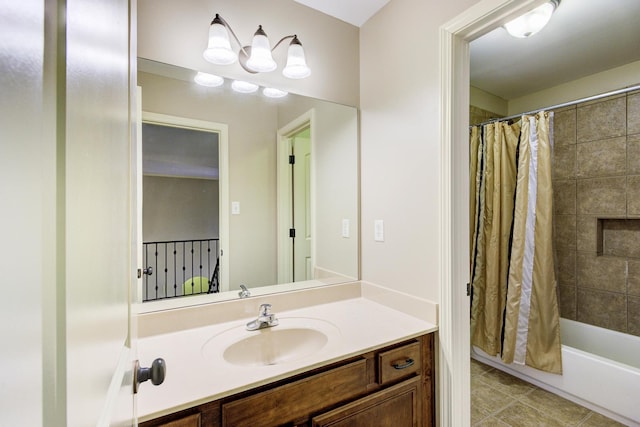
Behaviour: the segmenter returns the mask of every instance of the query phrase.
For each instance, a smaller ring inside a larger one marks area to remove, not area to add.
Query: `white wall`
[[[47,134],[51,122],[43,103],[44,10],[40,1],[13,2],[9,0],[1,0],[0,5],[0,130],[0,199],[2,204],[0,230],[3,240],[0,259],[0,269],[3,275],[0,303],[0,341],[2,345],[0,356],[3,372],[0,377],[0,425],[41,425],[43,421],[43,390],[54,391],[46,383],[53,377],[42,373],[54,342],[48,342],[45,356],[43,343],[44,333],[55,335],[55,316],[46,318],[54,323],[45,329],[44,294],[55,299],[55,278],[50,275],[52,264],[47,261],[47,254],[55,253],[55,218],[51,216],[55,208],[55,179],[55,134]]]
[[[439,300],[439,232],[438,228],[439,214],[440,139],[439,38],[439,27],[474,4],[478,0],[453,0],[445,2],[428,2],[420,0],[393,0],[361,28],[361,85],[362,237],[362,275],[364,280],[436,302]],[[385,242],[373,242],[374,222],[377,218],[384,220]]]
[[[227,77],[246,79],[262,85],[268,85],[300,94],[356,106],[358,100],[358,74],[359,66],[358,28],[290,0],[221,0],[213,2],[209,0],[138,0],[138,20],[139,56],[196,70],[209,72]],[[251,44],[251,39],[259,24],[263,26],[273,47],[278,40],[286,35],[297,34],[305,50],[308,65],[312,70],[311,76],[301,80],[286,79],[280,73],[286,59],[288,40],[274,52],[274,58],[280,67],[275,72],[252,75],[242,70],[237,63],[230,66],[217,66],[204,60],[201,55],[207,45],[209,25],[215,14],[219,13],[231,26],[243,44]]]

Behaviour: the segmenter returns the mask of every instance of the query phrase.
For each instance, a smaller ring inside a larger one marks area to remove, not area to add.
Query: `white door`
[[[295,282],[313,279],[311,251],[312,236],[311,217],[311,151],[310,128],[308,127],[294,134],[291,140],[293,160],[292,165],[292,191],[293,199],[290,203],[293,207],[293,222],[292,226],[295,231],[293,239],[293,270],[292,275]]]
[[[105,425],[132,425],[135,420],[132,383],[135,335],[131,328],[131,299],[136,278],[134,269],[135,249],[132,190],[132,167],[130,162],[135,159],[135,129],[132,118],[136,109],[135,65],[135,44],[130,37],[130,27],[136,29],[135,0],[67,0],[64,20],[66,27],[66,73],[64,110],[57,113],[64,115],[64,162],[59,165],[64,174],[63,191],[59,206],[64,216],[64,241],[60,242],[64,250],[65,323],[66,426]]]
[[[312,109],[298,117],[278,130],[277,142],[277,246],[278,250],[277,259],[278,263],[277,276],[278,283],[289,283],[313,278],[314,264],[313,256],[314,250],[314,219],[312,214],[314,189],[312,160],[314,127],[314,110]],[[294,156],[295,165],[291,165],[291,156]],[[291,229],[295,229],[295,239],[291,237],[293,233]]]

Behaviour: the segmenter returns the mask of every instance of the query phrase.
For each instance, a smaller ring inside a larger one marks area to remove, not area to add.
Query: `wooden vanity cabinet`
[[[281,426],[330,427],[418,427],[435,425],[434,384],[433,334],[429,334],[367,353],[235,395],[142,423],[140,427],[235,427],[254,426],[258,427]]]

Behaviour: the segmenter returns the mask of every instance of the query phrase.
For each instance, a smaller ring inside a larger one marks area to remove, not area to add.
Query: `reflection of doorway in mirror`
[[[293,244],[292,276],[294,282],[309,280],[313,278],[311,250],[312,233],[311,226],[311,142],[310,127],[307,126],[294,134],[291,138],[291,187],[292,201],[291,199],[293,221],[292,226],[295,231],[292,238]]]
[[[149,113],[143,113],[142,137],[143,177],[142,235],[143,243],[143,257],[145,268],[152,267],[153,273],[144,277],[142,285],[142,301],[148,301],[197,294],[216,293],[228,289],[228,257],[224,256],[228,233],[228,219],[226,214],[228,201],[226,126],[215,123]]]
[[[313,147],[314,123],[313,125],[314,110],[312,109],[278,130],[278,170],[277,174],[278,180],[277,192],[278,220],[277,224],[278,260],[277,278],[279,283],[291,283],[314,279],[315,259],[315,244],[314,240],[315,220],[313,213],[314,207],[314,170]]]

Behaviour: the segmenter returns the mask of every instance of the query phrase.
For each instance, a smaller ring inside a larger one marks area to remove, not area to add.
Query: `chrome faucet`
[[[259,309],[259,313],[258,318],[246,324],[246,330],[253,331],[265,328],[273,327],[278,325],[279,321],[271,311],[271,304],[261,304]]]
[[[252,295],[245,285],[240,285],[241,290],[238,293],[239,297],[242,298],[247,298]]]

